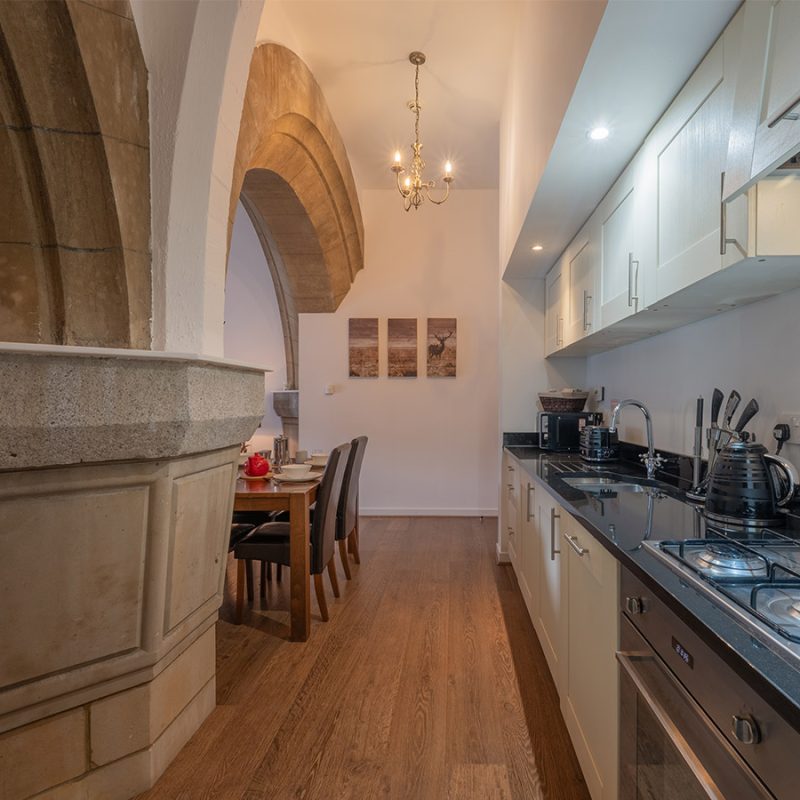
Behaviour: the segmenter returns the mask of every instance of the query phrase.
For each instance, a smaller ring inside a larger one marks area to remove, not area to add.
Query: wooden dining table
[[[294,641],[306,641],[310,634],[311,621],[310,612],[310,507],[316,500],[319,481],[315,479],[307,482],[282,482],[271,479],[256,481],[246,480],[239,476],[236,483],[234,511],[288,511],[290,521],[290,638]],[[315,472],[316,477],[321,477],[321,472]]]

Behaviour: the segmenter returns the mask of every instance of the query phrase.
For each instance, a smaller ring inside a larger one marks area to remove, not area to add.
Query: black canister
[[[586,426],[581,430],[580,441],[580,454],[584,460],[596,463],[612,461],[619,458],[619,444],[617,431],[611,432],[608,427],[600,426]]]
[[[784,524],[785,519],[777,509],[789,503],[793,496],[797,481],[797,473],[793,465],[785,459],[770,454],[762,444],[750,442],[732,441],[720,452],[714,463],[707,490],[705,505],[705,515],[709,519],[730,524],[760,526]],[[783,474],[785,481],[776,479],[773,470]]]

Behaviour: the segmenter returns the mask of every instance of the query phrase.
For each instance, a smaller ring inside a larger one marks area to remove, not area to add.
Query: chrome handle
[[[722,256],[726,256],[727,242],[726,234],[727,220],[727,206],[724,200],[724,185],[725,173],[724,170],[721,174],[720,205],[720,253]]]
[[[576,552],[578,556],[582,557],[590,551],[580,545],[576,536],[564,533],[563,535],[572,549]]]
[[[557,346],[561,346],[563,343],[563,324],[564,318],[558,315],[557,320],[557,333],[556,338],[557,342]]]
[[[633,253],[629,251],[628,258],[628,296],[627,303],[628,307],[633,307],[633,286],[632,282],[633,260]]]
[[[724,800],[724,796],[709,774],[707,769],[694,752],[666,710],[645,683],[634,665],[634,658],[653,660],[652,656],[643,656],[637,653],[627,653],[617,652],[616,657],[623,671],[634,685],[639,695],[644,701],[655,718],[696,779],[698,787],[702,789],[709,800]],[[725,751],[728,756],[737,764],[743,764],[741,757],[712,724],[706,721],[704,713],[683,687],[664,672],[665,677],[669,678],[671,684],[678,692],[685,702],[689,704],[706,726],[708,732]]]
[[[639,294],[638,285],[640,262],[636,259],[632,259],[631,262],[636,267],[633,271],[633,278],[632,282],[633,286],[632,303],[635,312],[638,311]]]
[[[529,522],[531,521],[531,493],[534,489],[531,483],[527,483],[527,504],[526,521]]]
[[[631,615],[638,615],[644,613],[645,610],[642,598],[634,596],[627,596],[625,600],[625,607],[627,612]]]
[[[584,289],[583,292],[583,331],[585,332],[591,327],[591,323],[587,322],[588,313],[587,308],[588,303],[593,298],[589,295],[588,290]]]
[[[796,121],[800,120],[800,112],[797,108],[800,104],[800,95],[797,95],[779,110],[768,123],[767,127],[771,128],[783,121]]]
[[[551,517],[551,523],[550,527],[551,539],[551,550],[550,555],[551,561],[554,561],[556,555],[560,554],[560,550],[556,549],[555,540],[555,520],[560,519],[560,515],[556,513],[556,509],[552,507],[550,511]]]

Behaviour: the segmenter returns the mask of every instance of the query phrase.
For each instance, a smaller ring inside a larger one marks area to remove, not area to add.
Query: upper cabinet
[[[596,329],[595,316],[598,276],[597,236],[591,221],[581,231],[567,250],[565,256],[568,279],[566,294],[568,309],[568,323],[566,337],[566,345],[578,341]]]
[[[800,4],[795,0],[747,1],[743,9],[743,25],[741,54],[738,66],[733,114],[727,156],[727,169],[724,187],[724,199],[730,200],[779,167],[800,150],[800,47],[797,40],[800,35]]]
[[[547,356],[560,349],[564,344],[565,321],[564,282],[562,277],[563,271],[563,258],[551,269],[546,278],[545,343],[545,352]]]
[[[548,275],[548,312],[547,355],[585,355],[619,346],[781,292],[800,287],[800,226],[795,224],[800,206],[800,160],[786,161],[800,146],[800,48],[791,45],[800,40],[800,0],[747,0],[647,137],[639,151]]]

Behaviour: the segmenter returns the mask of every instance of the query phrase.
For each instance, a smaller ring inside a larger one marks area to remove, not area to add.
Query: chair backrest
[[[321,574],[334,554],[337,516],[344,476],[351,447],[349,443],[337,446],[330,454],[318,489],[311,533],[311,541],[312,549],[310,570],[312,574]]]
[[[365,435],[352,440],[341,496],[337,518],[336,539],[342,539],[347,538],[354,528],[357,522],[358,506],[359,480],[361,468],[368,439]]]

